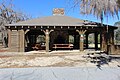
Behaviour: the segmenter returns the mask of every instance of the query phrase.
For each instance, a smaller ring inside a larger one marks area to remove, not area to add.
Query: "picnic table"
[[[54,44],[53,47],[53,49],[57,50],[58,49],[71,49],[69,50],[73,49],[73,44]]]

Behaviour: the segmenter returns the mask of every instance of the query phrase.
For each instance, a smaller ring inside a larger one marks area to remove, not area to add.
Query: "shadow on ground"
[[[98,54],[94,53],[90,53],[90,55],[88,52],[87,57],[91,63],[96,64],[96,65],[100,70],[102,66],[105,65],[109,65],[110,62],[115,61],[119,63],[117,66],[120,67],[120,57],[118,56],[113,55],[109,55],[105,53],[98,53],[100,54],[96,53]]]

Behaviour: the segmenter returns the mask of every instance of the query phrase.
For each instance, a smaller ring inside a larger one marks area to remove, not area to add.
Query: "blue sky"
[[[19,11],[21,11],[32,16],[34,18],[45,16],[51,16],[52,14],[53,7],[54,8],[64,8],[65,10],[65,15],[68,16],[69,16],[81,19],[93,21],[98,22],[99,22],[101,21],[94,16],[92,15],[84,15],[80,14],[79,7],[79,6],[74,8],[74,9],[70,7],[72,7],[72,3],[69,1],[73,1],[71,0],[13,0],[13,4],[15,5],[15,9]],[[108,19],[104,18],[104,22],[105,24],[114,25],[115,22],[120,21],[116,18],[118,17],[113,17],[115,18],[108,16]]]

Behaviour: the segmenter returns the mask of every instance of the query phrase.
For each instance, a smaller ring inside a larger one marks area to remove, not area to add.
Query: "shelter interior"
[[[77,30],[56,30],[50,33],[50,40],[49,44],[50,46],[50,50],[54,50],[53,47],[54,44],[71,44],[73,45],[73,49],[79,49],[80,46],[79,45],[80,41],[79,40],[80,36],[78,32],[75,31]],[[39,50],[45,50],[45,43],[46,43],[45,39],[45,35],[43,31],[39,30],[32,30],[28,31],[25,35],[25,39],[26,43],[25,48],[26,50],[24,51]],[[100,39],[100,36],[97,36],[100,34],[95,35],[97,34],[94,32],[90,32],[88,31],[84,34],[83,38],[84,36],[84,49],[96,49],[96,50],[100,49],[100,42],[98,42],[98,39]],[[92,34],[93,38],[93,44],[91,41],[90,43],[89,37],[91,33],[94,33]],[[69,48],[59,48],[59,50],[67,49]],[[35,45],[37,45],[36,48],[37,49],[33,48],[36,46]],[[89,44],[91,43],[91,45]]]

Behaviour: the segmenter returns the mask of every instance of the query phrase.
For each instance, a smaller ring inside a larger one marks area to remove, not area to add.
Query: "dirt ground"
[[[33,67],[87,67],[85,66],[91,67],[95,67],[99,64],[96,62],[91,62],[94,61],[90,58],[85,57],[86,55],[87,54],[82,55],[84,54],[77,53],[73,54],[72,52],[72,54],[63,52],[64,53],[55,53],[51,54],[37,53],[33,54],[29,53],[26,54],[22,53],[19,54],[15,53],[0,53],[0,68],[18,68]],[[108,67],[119,67],[120,65],[120,61],[119,59],[116,59],[112,60],[112,61],[101,64],[101,66]]]

